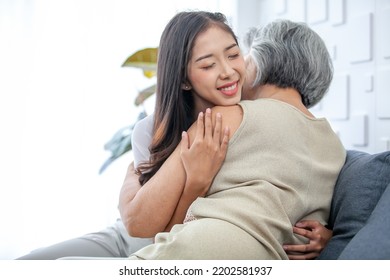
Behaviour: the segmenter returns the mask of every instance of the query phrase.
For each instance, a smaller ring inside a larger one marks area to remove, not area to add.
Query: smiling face
[[[198,35],[191,53],[191,58],[188,64],[188,78],[194,97],[196,112],[203,111],[207,108],[217,105],[227,106],[237,104],[241,98],[242,87],[245,77],[245,63],[239,47],[232,35],[214,24],[204,32]]]

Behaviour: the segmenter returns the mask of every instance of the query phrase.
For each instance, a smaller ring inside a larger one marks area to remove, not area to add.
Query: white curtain
[[[13,259],[36,248],[102,229],[119,217],[116,206],[119,192],[127,166],[132,160],[131,152],[116,161],[100,176],[98,170],[110,154],[102,148],[117,130],[132,123],[141,109],[133,105],[137,92],[153,82],[143,76],[140,70],[120,67],[131,53],[146,47],[157,47],[163,28],[176,11],[191,8],[217,10],[231,9],[233,1],[222,1],[224,6],[217,1],[185,1],[83,0],[0,0],[0,201],[0,259]]]

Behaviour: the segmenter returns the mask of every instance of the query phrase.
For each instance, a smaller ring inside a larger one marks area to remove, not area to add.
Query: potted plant
[[[110,157],[104,162],[99,171],[99,175],[114,161],[121,156],[132,150],[131,141],[131,136],[135,123],[146,116],[146,112],[141,112],[134,123],[118,130],[108,142],[104,145],[104,149],[111,152]],[[122,67],[131,67],[140,68],[146,78],[151,78],[156,75],[157,67],[157,58],[158,48],[146,48],[138,51],[128,57],[122,65]],[[139,92],[134,102],[135,106],[141,105],[144,101],[155,93],[156,86],[155,84],[146,88]]]

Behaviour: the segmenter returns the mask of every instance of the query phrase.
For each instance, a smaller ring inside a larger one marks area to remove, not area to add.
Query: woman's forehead
[[[220,27],[215,25],[213,25],[203,32],[199,34],[195,40],[192,50],[192,54],[194,58],[197,56],[201,56],[206,55],[209,53],[211,54],[215,52],[224,51],[228,48],[230,48],[234,43],[236,46],[236,42],[234,38],[231,33]]]

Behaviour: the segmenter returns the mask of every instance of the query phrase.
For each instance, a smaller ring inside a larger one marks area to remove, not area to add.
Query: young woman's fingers
[[[323,225],[317,221],[315,220],[303,220],[301,221],[300,221],[294,226],[302,228],[307,228],[313,230]]]
[[[180,145],[181,145],[181,151],[183,152],[189,149],[190,148],[190,144],[188,135],[189,134],[185,131],[182,132],[182,137]]]
[[[202,112],[201,111],[198,115],[196,130],[196,133],[194,141],[203,139],[204,135],[204,113]]]
[[[333,235],[333,231],[327,228],[318,221],[316,220],[306,220],[298,222],[295,226],[296,229],[300,228],[308,230],[311,234],[306,235],[310,240],[315,242],[321,246],[323,249],[332,237]]]
[[[204,137],[208,139],[212,139],[213,132],[212,131],[212,124],[211,113],[211,109],[209,108],[206,109],[204,124],[205,124],[204,133]]]
[[[224,134],[222,140],[221,147],[221,151],[222,151],[225,156],[227,151],[229,139],[229,129],[227,126],[224,130]]]
[[[291,245],[283,245],[283,248],[286,252],[291,253],[306,253],[317,252],[316,248],[314,244],[308,243],[309,244]]]
[[[220,113],[216,113],[216,118],[215,116],[216,122],[215,120],[215,125],[213,133],[213,141],[218,144],[221,143],[221,139],[222,123],[222,117]]]
[[[323,249],[328,241],[332,236],[332,232],[324,227],[320,222],[313,220],[304,220],[298,222],[293,228],[294,233],[302,236],[307,238],[310,241],[306,244],[296,245],[282,245],[287,254],[290,259],[298,260],[305,259],[312,259],[317,257]]]
[[[313,240],[315,237],[315,233],[314,233],[310,230],[305,229],[303,228],[297,227],[293,227],[293,232],[300,235],[305,237],[309,239],[309,240]]]

